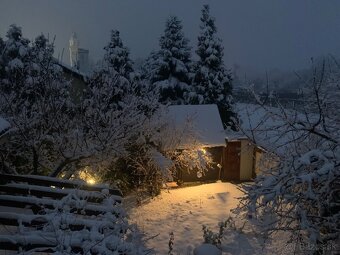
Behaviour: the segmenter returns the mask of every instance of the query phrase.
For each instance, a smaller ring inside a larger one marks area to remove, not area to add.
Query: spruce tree
[[[104,61],[105,65],[106,65],[112,68],[119,74],[123,76],[129,80],[130,79],[130,75],[133,71],[133,63],[129,57],[130,53],[128,48],[124,46],[122,41],[120,37],[120,34],[118,30],[112,30],[111,33],[111,37],[109,42],[107,46],[103,48],[105,49]]]
[[[91,90],[96,88],[104,91],[105,87],[110,93],[106,95],[108,100],[108,104],[120,109],[119,104],[126,94],[131,93],[131,83],[135,81],[133,76],[133,63],[129,57],[130,53],[128,48],[124,46],[122,40],[121,40],[119,31],[115,30],[112,30],[110,40],[104,48],[105,52],[103,61],[101,66],[99,66],[92,74],[88,81],[88,85]]]
[[[146,78],[149,79],[152,84],[160,90],[160,101],[166,103],[182,104],[186,102],[186,97],[190,89],[189,85],[190,81],[191,49],[188,45],[189,41],[188,39],[184,37],[183,28],[180,20],[177,17],[173,16],[166,21],[166,26],[164,32],[159,41],[160,50],[152,53],[146,62],[144,69],[146,69]]]
[[[207,104],[217,104],[220,111],[223,123],[227,124],[235,114],[232,111],[232,83],[231,74],[226,70],[223,59],[223,50],[222,41],[217,36],[217,30],[214,18],[210,16],[208,4],[203,6],[201,19],[200,32],[198,39],[198,47],[196,51],[199,59],[195,66],[195,71],[193,83],[196,94],[192,99],[192,103]]]

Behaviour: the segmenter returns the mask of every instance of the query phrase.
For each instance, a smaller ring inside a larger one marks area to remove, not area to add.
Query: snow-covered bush
[[[263,231],[273,232],[283,230],[292,232],[292,239],[298,236],[302,236],[302,241],[320,248],[319,252],[323,252],[322,248],[325,244],[339,241],[340,225],[340,200],[339,196],[340,188],[340,135],[339,102],[340,88],[339,69],[330,69],[323,63],[321,67],[321,71],[315,70],[314,76],[306,89],[305,95],[306,103],[302,109],[294,110],[287,110],[282,108],[274,110],[263,105],[262,107],[267,110],[267,117],[278,120],[280,124],[273,131],[274,123],[269,128],[259,125],[253,133],[255,138],[259,131],[272,135],[276,134],[276,137],[270,137],[271,145],[267,144],[268,148],[273,149],[279,159],[279,164],[263,171],[255,180],[254,184],[244,186],[246,195],[241,201],[241,208],[247,210],[247,215],[262,226]],[[273,148],[274,144],[280,144],[278,148]],[[262,146],[266,147],[265,141],[263,140]]]
[[[229,217],[228,219],[223,222],[219,222],[218,227],[219,225],[219,229],[218,233],[215,233],[207,227],[208,226],[203,225],[203,233],[204,243],[206,243],[214,245],[217,247],[221,248],[222,240],[222,239],[224,235],[225,229],[236,231],[236,227],[233,218]]]

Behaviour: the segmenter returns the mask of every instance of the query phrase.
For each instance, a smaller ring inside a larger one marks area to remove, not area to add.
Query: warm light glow
[[[201,150],[205,155],[206,153],[206,149],[205,148],[201,148]]]
[[[94,179],[90,178],[86,180],[87,183],[91,185],[95,184],[96,182]]]
[[[79,178],[83,180],[87,183],[91,185],[94,185],[96,183],[96,179],[94,174],[91,171],[90,167],[86,166],[83,170],[79,171],[78,176]]]

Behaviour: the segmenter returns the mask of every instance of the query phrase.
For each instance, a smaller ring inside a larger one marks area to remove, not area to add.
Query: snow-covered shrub
[[[238,233],[242,232],[242,229],[237,228],[234,220],[232,217],[228,217],[224,222],[219,222],[218,225],[218,232],[213,232],[211,229],[204,225],[202,226],[204,243],[194,249],[194,255],[199,255],[218,254],[222,254],[222,251],[228,251],[225,246],[224,244],[224,240],[226,240],[231,241],[232,235],[229,235],[232,233],[234,236],[237,232]]]
[[[219,225],[219,231],[216,233],[215,233],[206,226],[204,224],[202,228],[203,229],[203,233],[204,243],[206,243],[214,245],[217,247],[221,248],[222,240],[224,233],[226,229],[234,231],[236,231],[236,228],[235,223],[232,217],[229,217],[228,219],[223,222],[219,222],[218,227]]]
[[[168,241],[169,250],[168,255],[174,255],[173,251],[174,241],[175,239],[174,234],[172,231],[169,235],[169,243]]]
[[[188,173],[192,172],[196,172],[198,179],[204,176],[209,169],[214,163],[211,155],[207,150],[202,148],[199,144],[194,144],[191,149],[175,150],[168,152],[169,156],[173,159],[174,163],[174,172],[177,173],[177,171],[187,171]]]
[[[119,187],[126,193],[130,192],[134,190],[138,192],[138,196],[141,198],[145,195],[150,196],[154,196],[158,195],[163,184],[166,180],[162,174],[162,168],[158,166],[153,154],[159,154],[159,156],[163,157],[162,155],[150,146],[143,144],[132,144],[126,148],[126,153],[113,162],[112,165],[103,172],[102,179],[109,182],[112,182]]]
[[[257,130],[253,130],[253,137],[257,137],[259,131],[276,136],[267,138],[272,144],[266,144],[279,158],[279,164],[269,169],[263,169],[263,173],[256,178],[254,184],[244,186],[246,195],[241,201],[241,208],[246,210],[248,216],[262,227],[263,231],[268,231],[269,234],[280,230],[291,231],[293,240],[296,236],[302,236],[302,241],[320,248],[319,252],[323,253],[322,247],[326,244],[339,241],[340,225],[340,201],[339,197],[340,187],[340,131],[339,127],[340,119],[339,110],[340,81],[338,69],[327,69],[324,62],[320,72],[315,71],[315,75],[311,80],[310,87],[306,89],[306,103],[303,108],[297,110],[275,109],[262,106],[267,112],[267,116],[277,120],[280,124],[273,131],[274,123],[269,127],[257,126]],[[280,144],[279,148],[273,148],[274,144]],[[266,147],[265,142],[262,146]]]

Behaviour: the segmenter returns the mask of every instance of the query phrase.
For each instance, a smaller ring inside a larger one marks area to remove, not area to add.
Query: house
[[[87,75],[83,73],[78,70],[56,60],[56,64],[62,68],[63,74],[66,80],[71,81],[70,91],[70,95],[72,99],[76,102],[79,102],[83,92],[87,87],[87,79],[88,79]]]
[[[248,181],[253,179],[260,170],[263,165],[265,156],[265,148],[255,143],[249,138],[249,134],[242,131],[251,129],[251,125],[256,123],[256,120],[261,120],[256,114],[252,114],[252,119],[244,112],[245,108],[240,104],[237,108],[244,130],[237,132],[224,130],[219,112],[217,106],[213,104],[208,105],[175,105],[169,106],[168,123],[175,126],[180,126],[184,129],[192,130],[194,132],[187,132],[181,140],[181,142],[178,146],[179,149],[187,149],[193,147],[194,143],[199,145],[204,150],[210,153],[214,163],[202,177],[198,177],[196,172],[185,169],[180,169],[178,179],[183,182],[204,181],[214,181],[218,180],[229,181]],[[190,136],[194,133],[194,139]]]
[[[191,148],[195,145],[199,145],[201,149],[210,153],[214,162],[210,168],[202,177],[198,177],[195,171],[189,171],[186,169],[180,169],[179,172],[178,179],[185,182],[198,181],[213,181],[221,179],[223,168],[223,153],[226,146],[225,139],[225,134],[219,113],[218,108],[215,104],[209,104],[207,105],[172,105],[168,107],[168,124],[172,125],[175,127],[180,127],[187,131],[185,135],[181,137],[181,140],[178,146],[178,149],[187,149]]]
[[[202,181],[214,181],[218,180],[227,181],[250,181],[264,168],[275,165],[275,156],[267,152],[275,148],[280,147],[280,143],[286,142],[277,138],[280,133],[276,127],[281,125],[281,122],[273,116],[267,113],[261,106],[249,104],[236,104],[235,109],[239,116],[240,124],[240,131],[224,130],[219,112],[216,105],[211,104],[209,105],[175,105],[169,106],[168,124],[176,126],[182,126],[182,129],[193,130],[194,135],[188,131],[184,136],[178,135],[182,139],[177,149],[187,149],[193,147],[193,144],[198,144],[204,150],[211,154],[214,163],[202,177],[197,177],[197,172],[184,169],[180,169],[178,179],[183,182]]]

